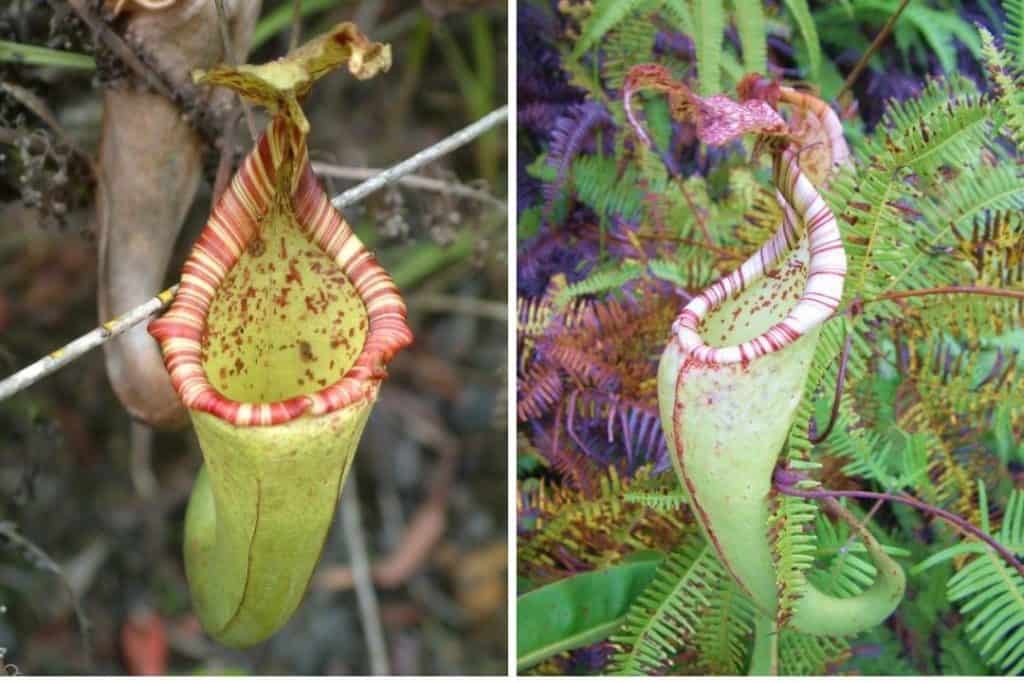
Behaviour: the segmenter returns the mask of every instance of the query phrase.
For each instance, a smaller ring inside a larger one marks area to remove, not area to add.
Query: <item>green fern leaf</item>
[[[1024,70],[1024,0],[1003,0],[1003,7],[1007,16],[1005,38],[1005,47],[1010,54],[1018,70]]]
[[[739,34],[743,60],[743,67],[747,73],[753,72],[765,74],[767,68],[766,45],[766,35],[763,5],[762,0],[732,0],[735,12],[737,30]]]
[[[643,11],[648,12],[657,10],[664,0],[598,0],[595,5],[593,11],[584,23],[581,36],[574,47],[572,55],[577,59],[595,44],[610,30],[631,13]]]
[[[1014,66],[1012,58],[996,45],[993,37],[984,27],[978,27],[983,43],[982,52],[991,84],[1010,132],[1010,136],[1016,144],[1019,151],[1024,151],[1024,91],[1024,77],[1019,73],[1020,69]]]
[[[815,23],[806,0],[785,0],[785,4],[789,12],[796,23],[807,48],[809,61],[808,80],[816,83],[819,79],[820,66],[822,59],[822,52]]]
[[[891,278],[881,290],[888,291],[935,286],[938,261],[935,257],[935,248],[950,239],[954,228],[971,226],[975,219],[986,212],[1024,209],[1024,174],[1008,164],[964,175],[952,182],[945,184],[941,198],[931,200],[921,207],[926,223],[930,225],[930,234],[919,235],[913,254],[904,252],[899,258],[879,263],[880,268],[890,273]],[[949,283],[955,283],[961,273],[952,270]]]
[[[676,31],[685,35],[693,36],[696,41],[695,30],[696,24],[694,19],[690,0],[667,0],[663,8],[662,15]]]
[[[747,595],[733,579],[727,576],[723,578],[714,594],[710,598],[710,603],[704,614],[696,640],[699,653],[698,661],[711,675],[737,675],[743,673],[749,655],[748,651],[752,638],[755,608]]]
[[[697,51],[697,60],[699,84],[699,93],[703,96],[711,96],[721,92],[720,72],[723,47],[722,44],[725,25],[725,9],[721,0],[697,0],[697,29],[694,35]]]
[[[599,215],[619,214],[626,220],[634,218],[641,212],[644,194],[638,182],[638,170],[632,166],[625,168],[620,177],[616,160],[610,157],[594,156],[586,156],[574,160],[572,174],[573,184],[578,200],[590,207]]]
[[[806,499],[781,495],[773,498],[768,522],[773,548],[773,559],[775,566],[779,598],[778,609],[779,620],[783,625],[788,621],[794,606],[806,588],[806,574],[814,564],[815,536],[808,530],[817,515],[816,505]]]
[[[686,496],[680,488],[673,491],[630,491],[626,493],[624,498],[627,503],[641,504],[655,509],[661,512],[673,512],[681,509],[688,504]]]
[[[686,541],[668,557],[649,586],[634,602],[626,616],[622,630],[610,639],[620,650],[612,657],[611,670],[616,674],[641,675],[654,672],[666,666],[683,648],[692,646],[692,639],[700,627],[702,614],[709,603],[709,594],[722,579],[724,571],[711,547],[700,537],[695,535]]]
[[[834,523],[824,515],[818,514],[815,524],[818,566],[809,573],[809,577],[814,585],[830,594],[843,598],[860,594],[874,582],[877,570],[867,556],[866,547],[852,532],[849,526],[842,522]],[[899,547],[883,544],[884,552],[893,557],[908,556],[909,552]]]
[[[785,676],[801,676],[824,675],[829,664],[843,660],[849,656],[849,643],[843,638],[808,635],[791,630],[783,630],[779,637],[779,674]]]
[[[987,550],[954,575],[947,585],[949,600],[959,603],[960,613],[967,619],[966,630],[968,638],[988,664],[1003,671],[1006,675],[1018,675],[1024,672],[1024,578],[1012,567],[992,551]],[[1024,490],[1013,491],[1007,504],[1001,528],[996,538],[1016,554],[1024,554]],[[982,504],[983,528],[988,528],[987,508]]]
[[[557,308],[561,309],[573,299],[586,295],[597,294],[604,294],[619,289],[627,283],[644,275],[645,269],[641,264],[634,262],[625,262],[623,263],[614,263],[602,268],[597,269],[585,278],[564,288],[555,295],[554,302]]]

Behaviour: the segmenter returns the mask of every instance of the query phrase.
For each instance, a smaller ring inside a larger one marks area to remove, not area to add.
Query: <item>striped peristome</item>
[[[774,179],[784,211],[784,218],[777,232],[736,270],[701,292],[685,306],[673,326],[673,331],[683,350],[699,361],[720,364],[745,362],[782,348],[822,323],[835,312],[841,300],[847,263],[836,219],[820,194],[800,169],[793,149],[785,149],[775,156],[773,168]],[[699,332],[699,324],[706,314],[728,298],[761,278],[793,249],[797,240],[794,219],[804,226],[809,241],[810,257],[809,270],[804,292],[799,301],[783,319],[761,334],[739,345],[716,347],[705,344]]]
[[[394,282],[356,236],[337,209],[333,207],[313,173],[302,133],[284,117],[276,117],[249,155],[218,202],[184,266],[180,289],[167,314],[150,324],[149,331],[160,343],[173,384],[186,408],[210,413],[234,425],[279,425],[305,414],[319,415],[338,410],[363,399],[372,399],[385,375],[385,367],[397,351],[411,343],[413,337],[406,323],[406,307]],[[202,344],[207,313],[221,283],[243,253],[274,201],[287,201],[304,235],[329,256],[349,279],[361,297],[369,319],[368,337],[353,366],[338,381],[317,391],[267,403],[242,403],[224,396],[210,382],[202,364]]]

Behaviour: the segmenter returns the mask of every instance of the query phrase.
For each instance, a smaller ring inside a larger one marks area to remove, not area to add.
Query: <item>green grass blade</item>
[[[36,66],[89,70],[95,70],[95,60],[87,55],[7,41],[0,41],[0,62],[18,63]]]

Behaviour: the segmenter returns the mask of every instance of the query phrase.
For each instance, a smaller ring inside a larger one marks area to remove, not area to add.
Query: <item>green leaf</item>
[[[721,0],[697,0],[698,9],[697,24],[697,51],[699,86],[699,92],[703,97],[721,93],[720,70],[723,34],[725,26],[725,11]]]
[[[517,600],[517,671],[525,670],[556,654],[599,641],[607,637],[617,629],[634,600],[650,582],[664,559],[664,555],[654,551],[643,551],[627,557],[621,564],[603,569],[579,574],[550,584],[520,596]]]
[[[293,0],[284,0],[257,23],[254,30],[250,45],[250,52],[254,51],[281,31],[292,25],[294,6]],[[330,8],[341,3],[337,0],[302,0],[299,13],[304,17]]]
[[[76,69],[91,70],[95,69],[95,60],[87,55],[57,50],[48,48],[8,41],[0,41],[0,62],[27,64],[32,66],[69,68]]]
[[[799,29],[807,48],[809,60],[808,80],[817,83],[819,75],[822,53],[815,23],[812,17],[806,0],[785,0],[785,4],[797,25]]]
[[[709,595],[725,578],[724,568],[718,563],[713,547],[700,537],[696,536],[688,539],[675,549],[659,569],[655,578],[633,603],[626,616],[623,629],[611,638],[622,650],[613,656],[611,671],[624,675],[640,675],[654,673],[671,662],[674,657],[692,643],[693,636],[701,631],[702,616],[711,605]]]
[[[1003,7],[1007,15],[1005,37],[1005,48],[1011,55],[1018,69],[1024,69],[1024,0],[1003,0]]]
[[[761,0],[732,0],[735,10],[736,24],[741,44],[744,68],[749,73],[754,72],[762,74],[766,74],[766,36],[764,14]]]
[[[598,42],[606,33],[630,14],[638,10],[654,11],[659,8],[663,0],[598,0],[591,14],[587,19],[582,29],[583,33],[573,49],[573,57],[577,59],[592,46]]]

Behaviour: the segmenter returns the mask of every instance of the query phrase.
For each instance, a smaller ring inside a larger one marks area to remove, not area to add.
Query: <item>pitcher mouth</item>
[[[208,314],[219,288],[258,232],[261,219],[271,210],[274,194],[274,136],[290,132],[271,129],[261,137],[218,202],[183,268],[181,286],[167,313],[149,325],[149,332],[159,341],[172,384],[186,408],[206,412],[238,426],[278,425],[306,414],[323,415],[372,397],[386,373],[386,364],[414,339],[406,321],[406,307],[393,280],[368,251],[329,200],[312,171],[304,145],[294,163],[303,169],[290,199],[296,221],[312,246],[319,247],[352,283],[365,308],[368,327],[362,349],[340,379],[316,391],[268,402],[244,402],[227,397],[212,384],[204,367],[203,346]]]
[[[683,351],[698,361],[711,364],[728,364],[745,363],[788,346],[833,315],[841,302],[847,263],[836,219],[818,191],[798,166],[795,153],[787,148],[775,156],[773,172],[784,213],[783,221],[775,235],[737,269],[696,296],[682,310],[672,327],[674,338]],[[809,257],[803,291],[781,321],[773,324],[759,334],[742,343],[717,346],[707,343],[701,330],[709,315],[768,275],[770,269],[780,264],[804,239],[795,228],[799,221],[804,226]]]

